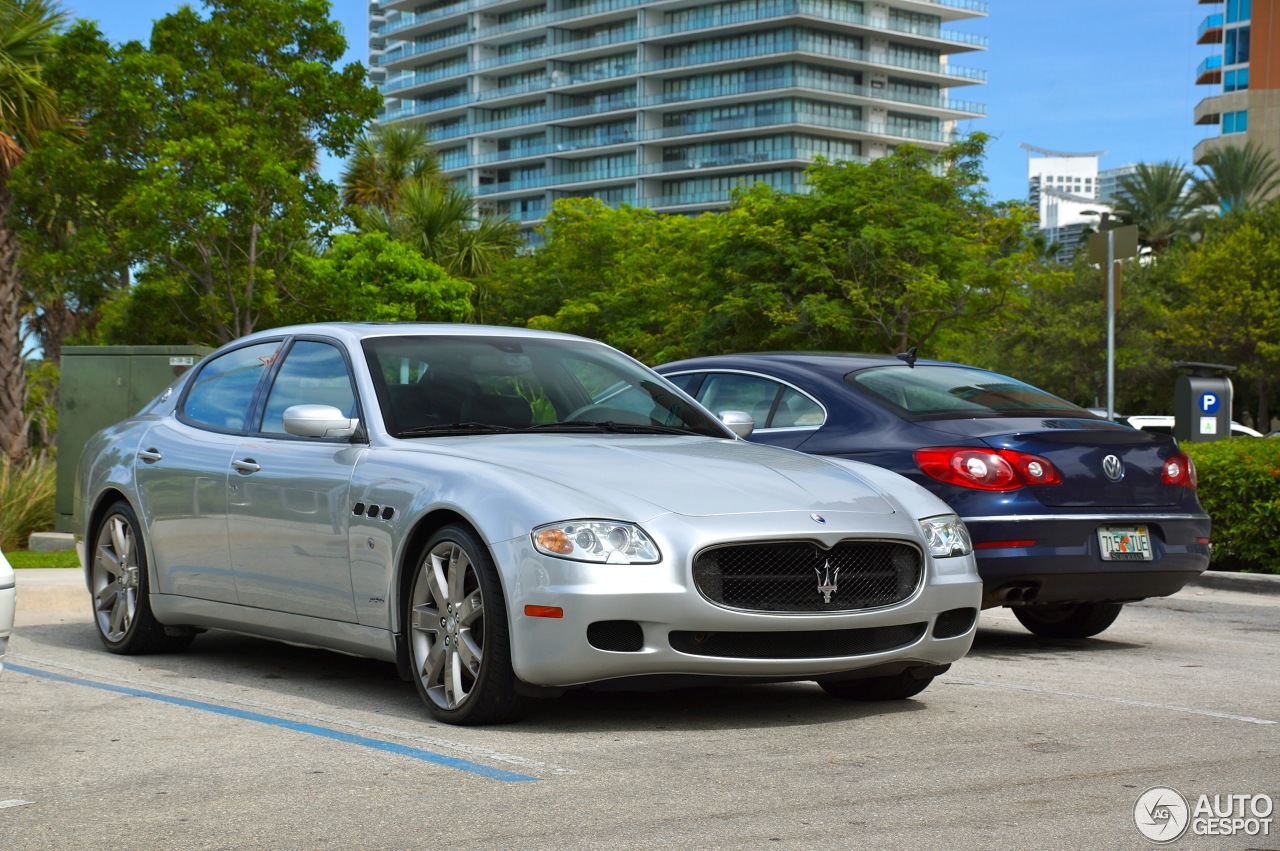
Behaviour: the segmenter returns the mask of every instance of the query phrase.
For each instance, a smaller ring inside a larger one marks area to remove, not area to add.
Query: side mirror
[[[718,417],[734,434],[741,438],[748,438],[754,429],[754,421],[750,414],[744,411],[732,410],[719,411]]]
[[[305,404],[291,406],[284,411],[282,419],[286,433],[297,436],[320,438],[349,438],[354,435],[359,426],[359,419],[346,417],[338,408],[328,405]]]

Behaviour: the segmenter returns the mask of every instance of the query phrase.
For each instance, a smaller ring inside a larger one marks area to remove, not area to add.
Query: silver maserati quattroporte
[[[879,700],[912,697],[970,648],[982,595],[966,530],[946,504],[903,477],[875,467],[748,443],[734,433],[749,430],[750,418],[728,410],[720,421],[659,375],[606,345],[577,337],[495,327],[397,324],[318,324],[254,333],[211,354],[135,416],[99,433],[86,446],[78,470],[74,513],[97,630],[109,651],[130,654],[180,650],[203,630],[222,629],[394,661],[440,721],[470,725],[512,720],[535,699],[590,685],[616,688],[813,680],[841,699]]]

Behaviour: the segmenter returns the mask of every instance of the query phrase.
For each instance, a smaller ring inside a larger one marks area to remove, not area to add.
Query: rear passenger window
[[[203,363],[184,401],[181,413],[185,419],[195,424],[228,431],[240,431],[244,429],[246,419],[260,380],[274,360],[281,344],[278,340],[233,350]]]

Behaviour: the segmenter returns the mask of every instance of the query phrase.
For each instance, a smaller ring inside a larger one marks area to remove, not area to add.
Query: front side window
[[[337,408],[348,417],[356,416],[356,399],[347,365],[342,353],[333,345],[314,341],[298,341],[288,351],[269,392],[260,431],[270,434],[285,434],[283,423],[283,412],[291,406],[305,404],[328,405]]]
[[[279,340],[236,349],[211,359],[203,364],[182,404],[181,417],[194,424],[232,432],[243,430],[252,403],[261,379],[273,362],[281,346]]]
[[[935,419],[961,417],[1068,416],[1093,417],[1086,410],[1035,387],[1005,376],[974,368],[918,365],[913,368],[894,366],[872,368],[852,373],[845,379],[851,386],[896,411],[909,420]]]

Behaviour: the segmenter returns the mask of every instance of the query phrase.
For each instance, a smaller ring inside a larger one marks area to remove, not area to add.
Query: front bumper
[[[1027,515],[964,517],[975,546],[978,570],[984,581],[983,607],[1043,603],[1124,602],[1174,594],[1208,567],[1210,520],[1205,514],[1175,513],[1096,513],[1068,515]],[[1103,561],[1097,533],[1100,527],[1146,525],[1151,535],[1152,555],[1151,561]]]
[[[644,524],[647,532],[658,541],[665,560],[653,565],[598,565],[552,558],[537,553],[525,538],[494,545],[494,556],[503,569],[511,628],[512,662],[517,677],[530,685],[559,688],[622,680],[704,681],[722,678],[752,680],[806,680],[867,670],[869,676],[907,667],[947,665],[963,657],[972,643],[982,586],[969,557],[935,560],[925,555],[924,581],[914,594],[901,603],[880,608],[838,613],[766,613],[735,610],[710,602],[695,588],[691,573],[692,555],[712,543],[794,539],[800,535],[828,546],[851,533],[814,534],[790,516],[766,515],[752,518],[751,534],[741,534],[742,518],[698,518],[696,525],[677,518]],[[621,624],[640,640],[626,649],[604,649],[587,634],[594,624]],[[921,543],[910,522],[878,516],[870,522],[897,527],[888,533],[861,533],[865,537]],[[525,605],[560,607],[563,618],[526,616]],[[940,575],[936,561],[942,561],[947,572]],[[841,519],[826,515],[839,530]]]

